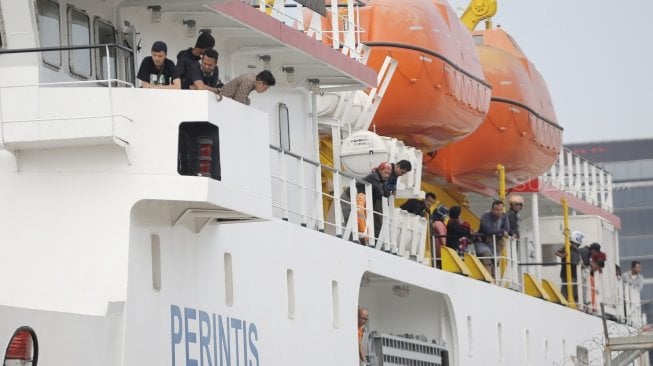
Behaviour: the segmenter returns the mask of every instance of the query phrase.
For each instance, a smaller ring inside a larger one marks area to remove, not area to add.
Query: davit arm
[[[470,31],[474,30],[480,21],[487,19],[489,19],[497,13],[497,0],[472,0],[461,17],[461,21],[467,26]],[[491,29],[491,21],[488,20],[486,28]]]

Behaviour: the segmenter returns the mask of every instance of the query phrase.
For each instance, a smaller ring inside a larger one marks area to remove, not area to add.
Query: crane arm
[[[489,19],[496,14],[497,10],[497,0],[472,0],[468,6],[461,17],[461,21],[465,24],[470,31],[474,30],[480,21],[487,19]]]

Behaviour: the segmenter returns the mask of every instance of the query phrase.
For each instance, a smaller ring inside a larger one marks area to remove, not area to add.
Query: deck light
[[[196,22],[194,19],[190,19],[188,20],[182,20],[182,24],[187,27],[187,34],[189,38],[193,38],[195,36],[196,32]]]
[[[263,61],[263,65],[265,70],[270,70],[271,66],[271,56],[269,55],[259,55],[259,60]]]
[[[154,23],[159,23],[161,20],[162,13],[161,12],[161,6],[159,5],[151,5],[153,6],[148,6],[147,9],[152,11],[151,16],[151,21]]]
[[[287,81],[288,83],[292,83],[294,80],[294,67],[290,66],[286,66],[288,67],[282,67],[282,72],[285,72],[286,74]]]

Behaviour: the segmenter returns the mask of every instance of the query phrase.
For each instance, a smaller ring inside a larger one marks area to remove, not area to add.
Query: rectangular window
[[[224,253],[224,270],[225,292],[225,304],[230,307],[234,306],[233,305],[233,296],[234,298],[233,289],[233,280],[232,261],[232,257],[230,253]]]
[[[339,296],[338,281],[333,280],[331,285],[332,295],[331,300],[332,298],[332,322],[333,328],[338,329],[339,327],[340,313],[339,300]]]
[[[107,48],[101,48],[96,50],[96,57],[97,63],[96,67],[97,73],[96,77],[101,80],[112,79],[117,79],[116,70],[116,48],[109,48],[108,59],[107,58]],[[116,33],[115,29],[112,25],[96,16],[94,20],[95,38],[95,44],[116,44]]]
[[[4,21],[3,21],[4,19],[2,15],[2,9],[0,5],[0,49],[4,48],[3,47],[4,27],[3,28]]]
[[[59,4],[51,0],[36,0],[37,14],[37,19],[39,35],[39,43],[40,47],[61,47],[60,28],[60,21]],[[44,63],[57,68],[61,67],[61,51],[50,51],[48,52],[43,52],[41,57]]]
[[[161,291],[161,262],[160,239],[157,234],[151,234],[151,251],[152,273],[152,282],[153,290],[157,291]]]
[[[70,46],[78,46],[90,45],[90,21],[88,15],[72,6],[68,8],[68,42]],[[86,78],[91,76],[91,49],[69,50],[69,65],[71,73]]]
[[[288,108],[286,104],[281,103],[279,106],[279,118],[280,148],[287,151],[290,151],[290,135],[289,116],[289,112]]]
[[[287,269],[287,283],[288,317],[290,319],[294,319],[295,315],[295,300],[294,277],[294,271],[291,269]]]

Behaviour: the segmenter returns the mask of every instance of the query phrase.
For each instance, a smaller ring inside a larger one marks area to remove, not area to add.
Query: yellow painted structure
[[[573,295],[572,279],[571,258],[571,253],[570,232],[569,225],[568,204],[567,199],[563,197],[561,201],[563,209],[563,229],[565,241],[565,258],[566,266],[565,264],[566,276],[566,293],[566,297],[569,307],[576,308],[576,304]]]
[[[470,277],[472,278],[490,283],[494,283],[494,279],[477,257],[466,252],[464,258],[464,263],[465,263],[470,272]]]
[[[442,262],[442,269],[449,272],[461,274],[467,276],[471,275],[470,271],[465,264],[461,259],[456,251],[455,252],[452,248],[446,247],[441,248]]]
[[[497,11],[497,0],[472,0],[461,17],[462,24],[463,22],[471,32],[475,29],[479,22],[486,20],[486,29],[492,29],[491,17],[495,15]]]
[[[543,279],[542,282],[542,286],[544,289],[549,295],[551,299],[551,301],[559,304],[564,306],[568,306],[568,302],[567,301],[557,287],[553,286],[551,282],[547,279]]]
[[[523,280],[524,287],[524,291],[527,295],[535,297],[545,299],[543,300],[552,301],[548,293],[536,278],[529,273],[524,273]]]

